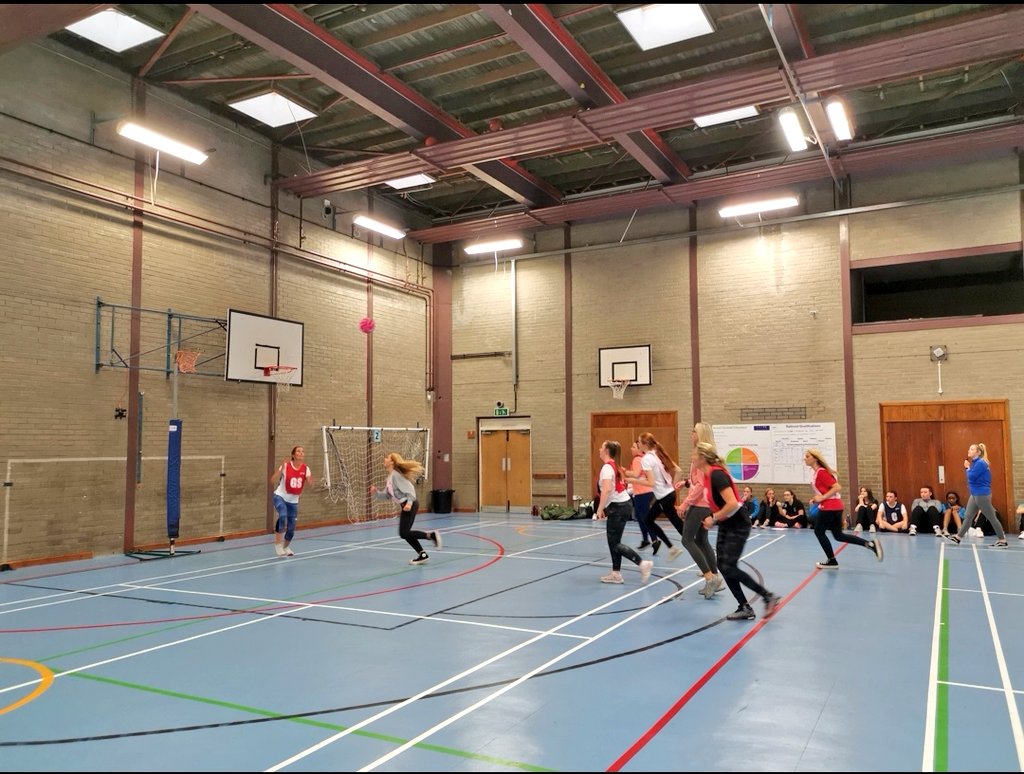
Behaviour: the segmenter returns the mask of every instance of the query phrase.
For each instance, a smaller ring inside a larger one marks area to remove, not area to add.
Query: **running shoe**
[[[756,614],[749,604],[741,604],[734,612],[727,614],[726,619],[729,620],[752,620],[756,618]]]

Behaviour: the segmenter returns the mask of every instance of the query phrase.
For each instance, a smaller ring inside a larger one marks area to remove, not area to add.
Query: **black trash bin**
[[[431,511],[434,513],[452,513],[452,508],[454,489],[436,489],[431,491]]]

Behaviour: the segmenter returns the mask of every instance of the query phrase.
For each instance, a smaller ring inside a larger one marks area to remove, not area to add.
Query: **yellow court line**
[[[33,700],[50,688],[54,680],[54,673],[47,667],[37,662],[14,658],[0,657],[0,662],[16,664],[24,666],[34,670],[39,673],[41,679],[39,685],[29,694],[15,702],[4,707],[0,707],[0,715],[12,711]]]

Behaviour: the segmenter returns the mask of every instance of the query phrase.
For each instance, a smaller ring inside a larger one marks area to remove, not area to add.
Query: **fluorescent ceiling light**
[[[426,184],[434,183],[435,179],[429,175],[420,173],[396,179],[385,181],[386,184],[396,189],[403,189]]]
[[[380,233],[395,239],[404,239],[406,232],[380,222],[364,215],[357,215],[353,220],[353,224],[361,226],[375,232]]]
[[[826,113],[830,122],[833,131],[839,141],[852,140],[852,130],[846,112],[844,103],[839,99],[835,98],[826,102]]]
[[[229,106],[271,127],[277,127],[316,117],[316,114],[276,92],[271,91],[257,96],[229,103]]]
[[[163,32],[115,10],[104,10],[74,24],[67,26],[67,30],[118,53],[163,36]]]
[[[130,121],[123,121],[118,124],[117,129],[118,134],[156,149],[195,164],[201,164],[207,160],[208,155],[192,147],[147,128]]]
[[[794,152],[806,150],[807,146],[807,140],[796,111],[792,108],[785,108],[779,112],[779,121],[782,127],[788,143]]]
[[[745,106],[702,116],[694,117],[694,122],[697,126],[703,128],[709,126],[730,122],[759,115],[758,109],[754,106]]]
[[[522,247],[523,243],[521,239],[513,239],[515,238],[491,242],[472,244],[464,248],[465,253],[471,255],[517,249]]]
[[[649,4],[618,12],[618,18],[643,51],[711,33],[714,29],[701,4]]]
[[[727,218],[776,210],[783,209],[795,206],[800,202],[796,196],[788,196],[775,199],[756,201],[725,207],[719,210],[719,215],[723,218]]]

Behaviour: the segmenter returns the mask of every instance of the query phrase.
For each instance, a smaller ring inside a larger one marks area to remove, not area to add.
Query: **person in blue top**
[[[997,540],[993,547],[1007,547],[1007,543],[1002,525],[996,515],[991,500],[991,472],[984,443],[970,445],[964,464],[970,496],[960,529],[957,534],[947,536],[954,543],[959,544],[980,509],[996,532]]]

